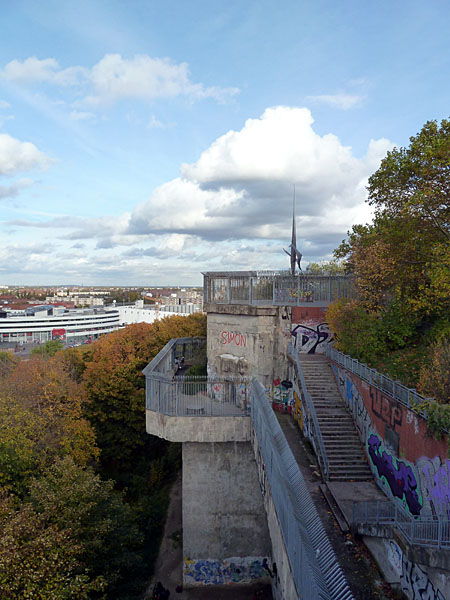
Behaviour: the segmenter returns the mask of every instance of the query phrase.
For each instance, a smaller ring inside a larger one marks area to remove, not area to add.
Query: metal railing
[[[176,375],[180,372],[178,366],[182,356],[187,363],[205,342],[205,338],[179,338],[170,340],[151,362],[142,370],[146,377],[146,409],[170,416],[195,416],[199,417],[224,416],[249,416],[250,410],[249,383],[246,378],[229,376],[225,377],[193,377]]]
[[[248,382],[240,378],[235,380],[231,378],[197,377],[177,377],[169,381],[153,378],[151,374],[147,377],[146,394],[146,409],[170,416],[195,416],[199,417],[224,416],[250,416],[250,403]]]
[[[366,501],[353,504],[352,513],[352,522],[360,532],[364,531],[370,534],[370,525],[379,525],[390,526],[399,530],[410,545],[433,547],[440,549],[450,549],[450,521],[446,519],[422,519],[418,520],[401,508],[397,502],[385,501]]]
[[[294,276],[285,271],[249,271],[233,272],[210,272],[204,273],[204,303],[229,304],[294,306],[317,305],[324,306],[337,299],[355,297],[355,291],[352,277],[343,275],[315,275],[300,273]]]
[[[308,418],[310,422],[310,426],[306,432],[306,436],[310,441],[313,446],[316,455],[318,459],[322,474],[326,481],[329,477],[329,468],[328,459],[319,423],[312,398],[307,390],[306,383],[297,352],[290,342],[288,345],[288,355],[294,363],[294,368],[297,376],[294,379],[294,389],[300,399],[302,399],[306,408]]]
[[[251,415],[254,433],[262,456],[273,502],[278,519],[296,587],[299,597],[311,600],[351,600],[353,596],[323,527],[322,523],[307,488],[305,481],[273,411],[265,390],[261,383],[254,378],[251,383]]]
[[[417,408],[422,403],[432,399],[426,398],[419,393],[415,389],[409,388],[387,376],[334,348],[329,343],[325,348],[326,355],[332,360],[349,371],[355,374],[365,381],[387,394],[408,408],[416,412],[425,419],[427,418],[427,410]]]

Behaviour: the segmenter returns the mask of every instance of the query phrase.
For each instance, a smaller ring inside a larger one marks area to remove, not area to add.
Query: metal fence
[[[325,349],[327,356],[332,360],[349,371],[357,375],[370,384],[384,392],[408,408],[414,410],[424,418],[427,419],[427,410],[417,408],[418,405],[430,399],[425,397],[418,393],[416,389],[409,388],[372,368],[345,354],[328,344]]]
[[[170,416],[195,416],[199,417],[224,416],[248,416],[250,412],[250,403],[248,382],[242,379],[202,377],[176,377],[171,381],[165,381],[149,375],[147,379],[146,392],[146,409]]]
[[[205,342],[205,338],[179,338],[170,340],[151,362],[142,370],[146,377],[146,409],[170,416],[248,416],[250,412],[249,384],[246,378],[229,376],[225,377],[194,377],[178,375],[181,356],[186,363],[194,356]]]
[[[350,276],[338,275],[331,276],[325,275],[308,275],[303,273],[293,276],[288,272],[282,271],[244,271],[242,272],[210,272],[204,273],[204,303],[258,305],[300,306],[311,305],[317,305],[324,306],[337,299],[355,297],[355,290],[353,284],[353,280]]]
[[[398,503],[389,501],[366,501],[364,502],[354,503],[352,509],[353,513],[352,518],[353,524],[358,527],[359,532],[364,531],[369,532],[370,525],[381,525],[390,526],[399,530],[403,535],[409,544],[422,546],[433,547],[440,549],[450,549],[450,521],[447,519],[422,519],[418,520],[401,508]]]
[[[311,600],[351,600],[353,596],[323,527],[302,475],[271,406],[265,390],[261,383],[253,379],[251,385],[251,415],[254,431],[265,466],[265,472],[270,486],[270,490],[299,597]]]
[[[306,436],[312,444],[320,466],[324,479],[328,480],[329,476],[329,468],[328,459],[320,427],[312,398],[308,392],[298,355],[290,342],[288,345],[288,355],[294,363],[294,389],[297,394],[304,402],[304,407],[306,408],[308,420],[310,424],[306,433]]]

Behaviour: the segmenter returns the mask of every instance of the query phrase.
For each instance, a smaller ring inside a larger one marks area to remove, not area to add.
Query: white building
[[[200,311],[200,308],[192,303],[177,305],[144,305],[143,300],[137,300],[134,305],[117,306],[116,309],[119,313],[120,317],[120,324],[123,326],[135,323],[142,323],[140,322],[152,323],[165,317],[174,315],[181,316],[186,316]]]
[[[60,339],[69,344],[84,342],[98,338],[102,334],[109,333],[119,328],[120,320],[119,312],[116,308],[102,309],[66,309],[62,307],[56,307],[48,306],[33,306],[19,313],[14,313],[0,309],[0,343],[44,343],[53,339]]]

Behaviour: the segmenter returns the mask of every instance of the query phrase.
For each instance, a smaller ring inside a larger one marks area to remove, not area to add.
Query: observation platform
[[[282,271],[226,271],[222,272],[204,272],[204,305],[213,304],[235,304],[255,306],[328,306],[331,302],[339,299],[356,297],[356,293],[352,277],[344,275],[320,275],[306,274],[302,272],[293,276],[290,272]]]
[[[182,356],[187,363],[205,343],[205,338],[180,338],[169,341],[165,346],[143,371],[146,378],[146,432],[174,442],[228,442],[233,441],[242,442],[251,440],[249,383],[246,378],[234,377],[198,377],[180,376],[178,364]]]

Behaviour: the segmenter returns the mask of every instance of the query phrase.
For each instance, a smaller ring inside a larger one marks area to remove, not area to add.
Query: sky
[[[201,285],[203,271],[288,269],[290,260],[283,251],[290,244],[294,185],[296,198],[297,244],[303,255],[302,265],[329,259],[354,224],[371,222],[371,212],[366,200],[368,179],[392,147],[405,147],[427,121],[450,118],[450,2],[446,0],[339,0],[104,0],[18,0],[0,3],[0,285]]]

